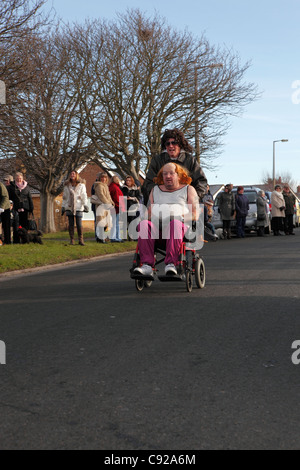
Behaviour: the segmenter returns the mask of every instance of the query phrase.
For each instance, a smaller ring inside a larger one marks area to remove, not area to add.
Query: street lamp
[[[273,187],[275,190],[275,143],[278,142],[288,142],[288,139],[280,139],[282,140],[277,140],[273,141]]]

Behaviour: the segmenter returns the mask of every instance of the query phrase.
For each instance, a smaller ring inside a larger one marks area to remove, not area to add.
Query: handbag
[[[91,204],[100,205],[102,202],[101,201],[95,193],[93,196],[92,194],[90,200]]]
[[[28,219],[28,230],[32,231],[36,231],[37,230],[37,226],[36,222],[34,218],[34,216],[32,213],[32,218]]]

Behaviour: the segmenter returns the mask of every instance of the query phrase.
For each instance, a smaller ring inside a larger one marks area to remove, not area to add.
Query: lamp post
[[[196,158],[199,164],[200,164],[200,129],[199,116],[198,95],[198,69],[214,69],[219,68],[217,69],[223,68],[223,64],[221,63],[214,63],[207,65],[201,66],[197,68],[195,63],[194,72],[194,82],[195,104],[195,150]]]
[[[280,139],[282,140],[277,140],[273,141],[273,189],[275,189],[275,143],[278,142],[288,142],[288,139]]]

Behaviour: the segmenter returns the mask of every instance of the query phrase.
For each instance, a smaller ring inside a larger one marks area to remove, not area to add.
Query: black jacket
[[[9,197],[11,201],[12,199],[14,206],[12,207],[16,210],[21,209],[23,209],[29,212],[33,212],[34,207],[30,191],[27,185],[24,189],[20,190],[17,186],[14,181],[12,182],[11,182],[7,189],[8,189]]]
[[[189,171],[189,176],[193,179],[191,184],[195,189],[201,202],[206,192],[207,186],[207,180],[203,171],[198,163],[196,158],[192,155],[186,152],[182,151],[179,156],[177,160],[171,160],[167,152],[164,152],[159,155],[152,158],[149,168],[146,175],[146,178],[143,184],[142,188],[144,199],[144,204],[146,205],[151,191],[155,184],[153,181],[154,177],[156,177],[160,169],[166,164],[171,162],[175,162],[184,167]]]

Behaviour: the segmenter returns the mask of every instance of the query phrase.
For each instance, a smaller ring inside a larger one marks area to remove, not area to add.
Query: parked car
[[[245,231],[249,233],[257,230],[257,209],[256,202],[258,194],[260,190],[259,188],[251,186],[244,186],[244,193],[247,197],[249,201],[249,209],[248,214],[246,218]],[[223,223],[221,219],[220,214],[218,211],[218,203],[220,192],[215,200],[214,207],[214,212],[212,220],[213,226],[214,224],[215,229],[221,228],[223,227]],[[269,226],[266,231],[268,233],[271,229],[271,216],[269,213]],[[236,223],[234,219],[231,224],[233,233],[235,231]],[[238,188],[237,187],[234,187],[232,191],[235,196]]]

